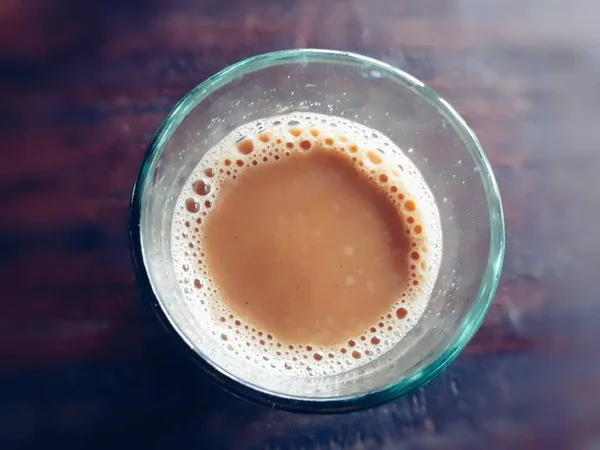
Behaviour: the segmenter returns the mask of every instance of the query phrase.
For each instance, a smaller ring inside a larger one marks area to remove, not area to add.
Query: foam
[[[195,317],[214,338],[214,342],[234,357],[246,360],[267,370],[300,376],[317,376],[337,374],[360,366],[381,355],[397,344],[416,323],[425,310],[438,273],[441,256],[441,227],[439,213],[432,194],[419,171],[405,154],[381,133],[346,119],[316,114],[292,113],[249,123],[235,130],[207,152],[193,171],[178,197],[172,221],[172,253],[177,279]],[[292,345],[280,342],[266,330],[260,330],[235,315],[221,299],[220,290],[211,278],[205,262],[205,254],[201,237],[205,220],[219,196],[220,186],[226,179],[235,178],[244,171],[261,164],[272,163],[295,153],[311,151],[318,141],[326,150],[341,152],[354,159],[356,168],[363,171],[389,193],[390,198],[403,212],[411,232],[412,245],[410,273],[407,290],[397,302],[361,335],[341,345],[326,347],[307,345]]]

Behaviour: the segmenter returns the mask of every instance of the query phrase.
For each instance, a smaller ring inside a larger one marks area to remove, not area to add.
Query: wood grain
[[[321,2],[306,0],[196,0],[82,3],[69,0],[10,1],[0,5],[0,202],[0,440],[1,448],[40,448],[42,443],[69,448],[119,448],[128,442],[136,448],[277,449],[475,449],[536,448],[586,450],[600,447],[600,378],[598,268],[600,216],[598,126],[600,114],[600,29],[595,25],[600,6],[592,0],[446,0],[332,0]],[[351,50],[385,60],[421,78],[450,101],[475,129],[492,161],[503,197],[507,226],[507,255],[500,288],[484,325],[459,359],[431,384],[405,398],[379,409],[342,416],[312,417],[269,410],[240,401],[206,383],[188,361],[175,354],[163,331],[143,307],[133,276],[126,232],[128,200],[138,166],[150,137],[176,101],[199,82],[229,64],[260,52],[293,47],[319,47]]]

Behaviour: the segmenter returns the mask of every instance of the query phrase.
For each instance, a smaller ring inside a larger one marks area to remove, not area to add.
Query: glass
[[[200,365],[209,377],[226,389],[242,397],[285,409],[309,412],[332,412],[349,411],[378,405],[399,397],[429,381],[456,358],[480,326],[496,290],[502,264],[505,243],[503,215],[499,193],[491,168],[475,135],[451,106],[417,79],[385,63],[359,55],[338,51],[304,49],[276,52],[253,57],[229,67],[200,84],[179,102],[156,133],[145,156],[135,185],[131,203],[130,234],[133,254],[139,282],[162,323]],[[219,349],[190,313],[174,274],[171,256],[170,231],[174,204],[184,183],[205,152],[230,132],[244,123],[293,111],[304,111],[344,117],[382,132],[407,153],[426,179],[436,200],[442,221],[443,247],[441,266],[427,310],[412,330],[386,354],[360,367],[338,375],[321,377],[266,376],[264,372]]]

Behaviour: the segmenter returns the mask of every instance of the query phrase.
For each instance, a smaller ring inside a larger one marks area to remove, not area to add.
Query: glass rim
[[[401,397],[428,382],[455,360],[480,327],[491,304],[497,289],[503,262],[505,247],[505,228],[501,197],[491,166],[477,137],[464,120],[450,104],[432,89],[413,76],[391,65],[375,59],[350,52],[321,49],[291,49],[257,55],[231,65],[205,80],[183,97],[172,109],[151,140],[145,153],[133,187],[129,215],[129,237],[137,283],[143,297],[147,298],[151,308],[169,334],[182,345],[183,350],[196,362],[210,379],[225,390],[239,397],[269,406],[291,411],[310,413],[334,413],[355,411],[380,405]],[[141,208],[147,186],[151,178],[151,170],[161,154],[163,147],[189,112],[210,95],[242,75],[289,63],[322,63],[361,66],[367,65],[372,69],[378,70],[431,105],[451,124],[474,161],[484,188],[490,223],[490,245],[487,265],[481,280],[477,296],[450,342],[436,358],[420,371],[382,389],[353,396],[313,398],[287,396],[270,392],[241,380],[226,372],[198,353],[163,308],[150,281],[145,263],[141,229]]]

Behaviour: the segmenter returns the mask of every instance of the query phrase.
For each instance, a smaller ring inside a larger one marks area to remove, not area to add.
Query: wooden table
[[[600,272],[600,190],[600,29],[597,25],[600,5],[596,0],[263,0],[164,0],[84,2],[69,0],[5,0],[0,7],[0,448],[86,448],[185,449],[552,449],[591,450],[600,448]],[[127,239],[128,200],[136,171],[151,135],[178,99],[214,72],[249,55],[290,47],[318,47],[350,50],[383,59],[421,78],[450,101],[476,130],[493,164],[505,205],[508,244],[501,286],[484,325],[457,361],[431,384],[398,401],[378,409],[342,416],[306,416],[270,410],[238,400],[207,383],[189,361],[178,355],[155,319],[144,309],[134,279]]]

